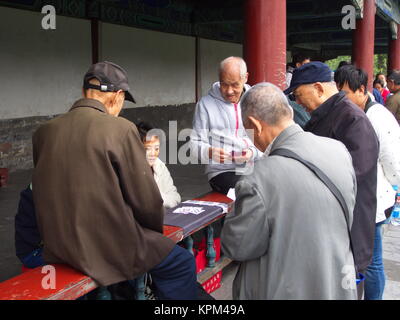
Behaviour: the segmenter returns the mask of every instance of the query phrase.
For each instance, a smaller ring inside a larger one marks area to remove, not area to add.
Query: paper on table
[[[195,207],[191,207],[187,206],[185,207],[181,207],[174,210],[173,213],[176,213],[189,214],[189,213],[197,215],[205,211],[203,208]]]
[[[227,197],[233,200],[234,202],[236,199],[235,190],[234,188],[230,188],[228,192]]]
[[[208,206],[216,206],[222,208],[224,214],[228,212],[228,204],[224,203],[214,202],[198,200],[188,200],[181,203],[182,204],[192,204]]]

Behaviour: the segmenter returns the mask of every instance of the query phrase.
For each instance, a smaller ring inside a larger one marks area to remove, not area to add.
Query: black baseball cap
[[[332,71],[327,65],[323,63],[318,61],[313,62],[307,63],[298,68],[294,70],[291,82],[290,87],[284,91],[285,95],[292,93],[295,89],[301,85],[314,83],[319,82],[332,82]]]
[[[397,85],[399,85],[400,83],[400,71],[398,70],[393,70],[387,78],[389,80],[395,81],[393,82]]]
[[[125,99],[134,103],[136,102],[132,95],[129,91],[128,79],[126,71],[118,65],[108,61],[104,61],[92,65],[87,72],[84,77],[84,83],[83,85],[84,89],[94,89],[99,90],[105,92],[115,92],[122,89],[125,93]],[[97,79],[100,83],[100,85],[95,85],[88,82],[93,78]]]

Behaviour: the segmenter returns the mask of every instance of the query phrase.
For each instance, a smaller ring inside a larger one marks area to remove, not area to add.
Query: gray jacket
[[[233,163],[220,164],[209,160],[208,155],[209,146],[223,148],[228,152],[235,151],[237,152],[249,148],[253,151],[253,159],[259,158],[262,154],[253,144],[247,135],[243,125],[240,102],[236,105],[229,102],[225,101],[221,94],[219,82],[215,82],[207,95],[201,98],[197,104],[193,120],[193,129],[190,142],[192,154],[196,155],[201,160],[202,164],[207,164],[206,171],[209,180],[221,173],[226,172],[235,171],[241,173],[246,171],[247,167]],[[245,90],[250,89],[250,85],[245,84]]]
[[[229,257],[241,263],[233,285],[233,299],[357,299],[355,284],[354,261],[350,246],[348,227],[340,204],[326,186],[306,167],[296,160],[282,157],[266,156],[255,163],[254,174],[242,177],[236,186],[235,213],[226,217],[221,238],[223,251]],[[347,150],[341,142],[304,132],[298,125],[292,125],[282,132],[273,142],[271,152],[279,147],[291,150],[320,168],[333,182],[343,194],[350,213],[349,222],[351,226],[356,190],[355,175],[351,158]]]

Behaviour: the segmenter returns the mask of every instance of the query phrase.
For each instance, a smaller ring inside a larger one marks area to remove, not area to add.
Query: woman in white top
[[[164,163],[159,159],[160,147],[160,140],[158,136],[151,134],[152,127],[148,124],[142,122],[137,125],[137,127],[146,151],[146,157],[148,162],[152,169],[153,175],[162,197],[164,203],[164,207],[169,208],[175,207],[177,205],[181,202],[181,197],[176,188],[173,182],[172,178],[168,169]]]

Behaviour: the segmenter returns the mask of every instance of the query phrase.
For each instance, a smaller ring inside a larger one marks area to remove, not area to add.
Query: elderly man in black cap
[[[336,85],[332,80],[332,72],[326,64],[317,61],[306,64],[295,70],[290,87],[284,92],[293,94],[297,102],[306,108],[311,113],[311,117],[304,129],[318,135],[336,139],[340,141],[346,146],[352,157],[357,180],[357,194],[354,212],[354,219],[351,231],[351,236],[355,263],[359,273],[363,274],[370,263],[372,258],[374,240],[376,209],[377,203],[376,199],[377,181],[377,164],[379,149],[378,141],[373,128],[365,113],[346,97],[345,92],[338,92]],[[358,286],[359,298],[362,299],[363,281]]]
[[[134,279],[147,272],[151,273],[156,289],[156,296],[161,299],[196,299],[197,293],[194,256],[163,235],[163,202],[145,155],[145,150],[139,136],[136,126],[128,120],[118,117],[125,99],[134,102],[128,84],[127,73],[119,66],[109,62],[101,62],[92,66],[84,77],[83,92],[85,97],[77,101],[67,113],[49,121],[38,129],[33,136],[34,171],[33,176],[33,195],[40,234],[43,240],[43,256],[45,263],[66,263],[88,275],[103,286]]]

